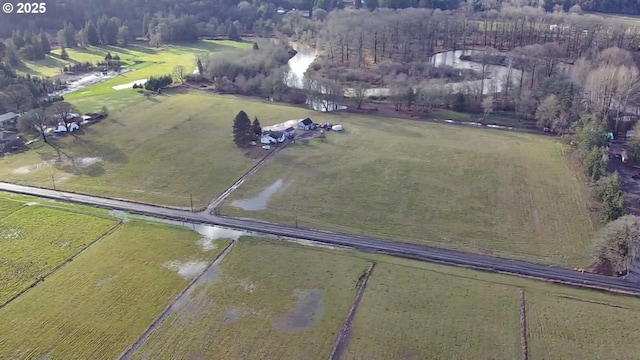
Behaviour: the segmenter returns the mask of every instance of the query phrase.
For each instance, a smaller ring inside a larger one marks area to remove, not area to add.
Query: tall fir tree
[[[44,33],[41,29],[40,34],[40,41],[42,48],[42,52],[43,50],[44,54],[50,54],[51,50],[51,47],[50,42],[46,33]]]
[[[252,124],[252,129],[254,136],[255,134],[254,138],[255,138],[259,137],[262,133],[262,128],[258,118],[256,117],[255,117]]]
[[[69,56],[64,45],[61,45],[61,49],[60,58],[64,60],[70,59],[69,58]]]
[[[97,28],[96,27],[92,21],[88,21],[85,26],[84,32],[86,37],[87,42],[89,45],[96,46],[100,44],[100,39]]]
[[[233,128],[234,143],[239,147],[244,147],[248,145],[253,139],[252,125],[250,120],[248,116],[245,112],[241,110],[234,119]]]

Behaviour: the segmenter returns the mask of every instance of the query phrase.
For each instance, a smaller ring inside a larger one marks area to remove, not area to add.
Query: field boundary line
[[[22,295],[33,288],[41,282],[48,278],[61,268],[66,265],[85,252],[99,241],[112,234],[124,225],[124,221],[120,221],[105,232],[76,253],[55,267],[47,273],[41,276],[34,282],[22,290],[0,305],[0,309],[1,309],[8,305]]]
[[[372,262],[367,270],[358,280],[357,286],[359,286],[357,293],[351,308],[342,326],[334,344],[332,351],[329,357],[329,360],[338,360],[342,358],[344,353],[348,346],[350,338],[352,325],[361,301],[364,295],[369,279],[372,274],[375,267],[376,263]]]
[[[234,240],[229,243],[213,260],[205,270],[191,281],[178,295],[173,298],[160,314],[135,341],[135,342],[124,351],[121,354],[117,359],[122,360],[128,359],[141,347],[157,328],[172,312],[171,310],[178,300],[186,294],[206,273],[212,266],[216,266],[230,251],[237,241]]]
[[[520,324],[521,346],[521,360],[529,360],[528,332],[527,317],[526,300],[525,293],[524,289],[520,289]]]

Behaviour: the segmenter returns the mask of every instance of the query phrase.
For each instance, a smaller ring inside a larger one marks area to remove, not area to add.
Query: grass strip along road
[[[111,199],[0,182],[0,190],[10,192],[124,211],[132,213],[188,222],[209,224],[250,231],[353,248],[360,251],[386,254],[405,258],[439,263],[538,279],[568,285],[640,296],[640,284],[636,284],[620,279],[566,269],[495,257],[393,241],[300,228],[251,220],[216,216],[206,212],[194,213],[183,210],[115,199]]]

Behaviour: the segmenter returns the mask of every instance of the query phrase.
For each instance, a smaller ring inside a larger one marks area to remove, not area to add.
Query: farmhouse
[[[310,118],[307,118],[303,120],[298,124],[298,128],[302,130],[312,130],[316,128],[316,126]]]
[[[16,129],[17,121],[19,117],[19,115],[12,112],[9,112],[4,114],[0,115],[0,128],[4,129],[5,130],[12,130]]]
[[[267,131],[262,133],[261,139],[261,143],[264,144],[275,144],[284,142],[286,138],[286,134],[284,132],[272,131]]]
[[[290,127],[284,130],[285,134],[288,138],[292,138],[294,137],[296,133],[294,128],[292,127]]]

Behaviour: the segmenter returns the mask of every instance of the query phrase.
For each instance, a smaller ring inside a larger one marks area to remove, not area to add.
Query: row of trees
[[[11,65],[17,65],[19,57],[15,55],[19,54],[27,60],[40,60],[45,58],[45,55],[51,53],[51,45],[48,37],[42,30],[38,33],[33,33],[30,31],[13,30],[11,38],[3,44],[5,54],[8,55],[6,59]]]
[[[172,84],[173,80],[172,75],[162,75],[164,76],[159,76],[157,77],[151,76],[147,81],[144,86],[146,90],[153,91],[159,91],[159,90]]]

